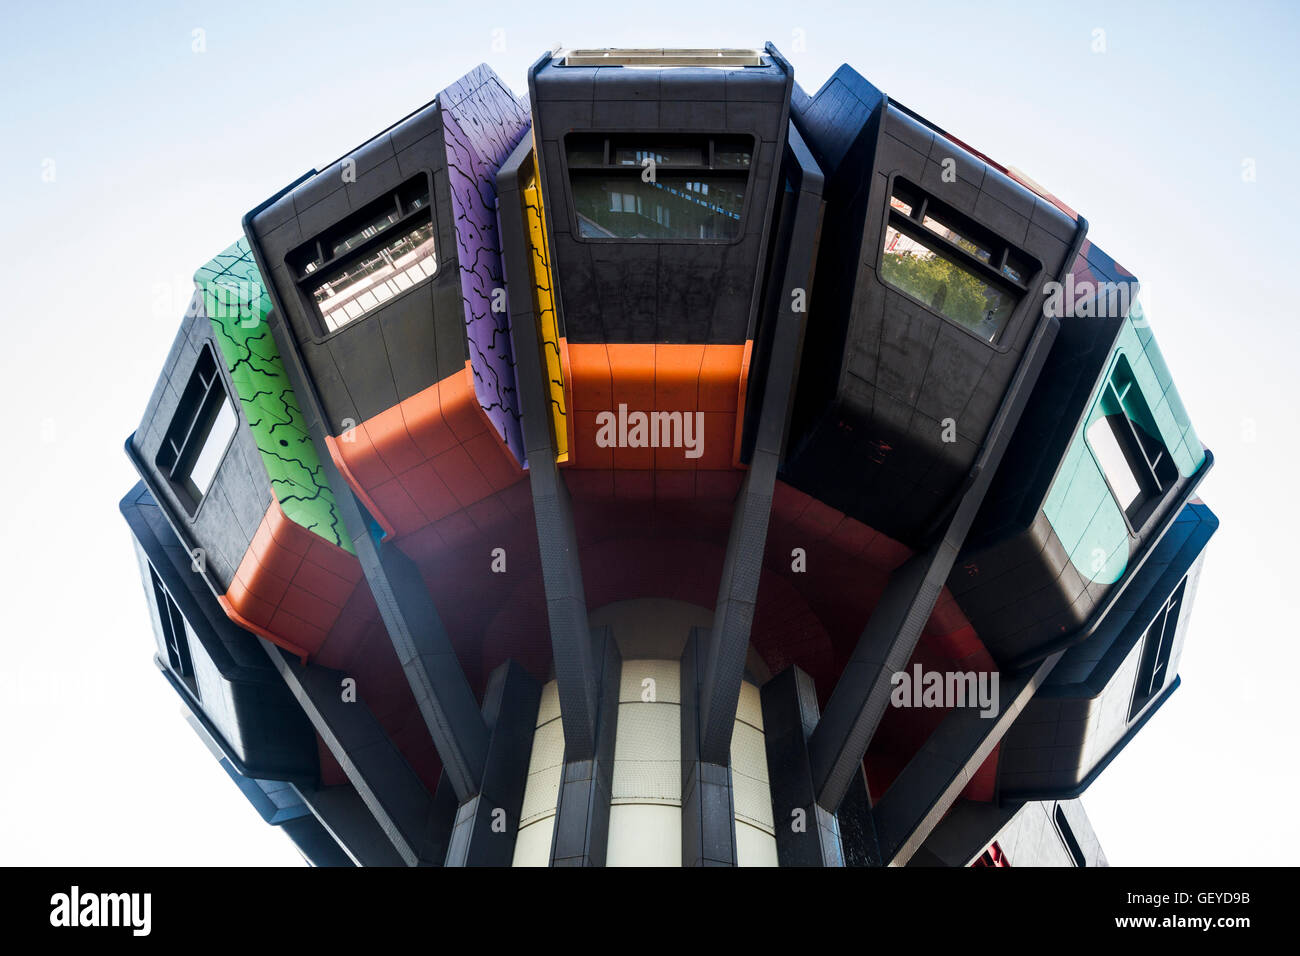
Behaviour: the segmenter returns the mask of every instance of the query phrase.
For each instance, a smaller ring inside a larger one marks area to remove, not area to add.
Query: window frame
[[[157,611],[167,655],[167,664],[174,674],[190,691],[196,700],[200,700],[197,678],[193,663],[193,655],[189,645],[189,632],[186,618],[151,563],[149,568],[154,601]]]
[[[241,422],[240,404],[232,399],[232,392],[224,379],[224,363],[218,360],[212,344],[205,341],[194,364],[154,458],[154,465],[191,522],[196,521],[219,475],[226,458],[239,433]],[[217,457],[211,482],[196,498],[186,485],[186,479],[192,483],[192,469],[206,447],[223,404],[233,415],[233,426]],[[196,447],[190,443],[216,392],[221,398],[214,405],[206,439]],[[206,378],[202,372],[205,362],[212,365],[211,378]],[[183,432],[179,446],[174,439],[176,432]],[[182,414],[189,422],[182,430],[177,426],[183,421]],[[202,388],[194,387],[197,379]]]
[[[291,248],[283,257],[283,264],[311,330],[314,344],[320,344],[346,332],[394,303],[428,284],[434,283],[447,274],[446,244],[441,230],[431,170],[421,169],[416,173],[385,189],[308,239]],[[423,219],[426,214],[430,219],[434,244],[435,273],[394,295],[375,308],[333,329],[329,328],[324,315],[314,297],[314,290],[322,283],[315,277],[355,263],[382,246],[405,227]],[[427,187],[427,202],[425,206],[402,215],[397,222],[344,253],[325,259],[323,253],[328,239],[351,230],[346,224],[366,218],[363,214],[372,209],[382,209],[382,200],[391,199],[397,209],[401,194],[419,180]],[[301,256],[314,247],[322,263],[312,275],[303,275],[298,263]]]
[[[1186,593],[1187,578],[1185,576],[1165,601],[1144,630],[1140,640],[1141,648],[1129,704],[1128,722],[1135,720],[1149,704],[1161,694],[1169,682],[1169,665],[1172,658],[1172,647],[1176,634]],[[1160,631],[1154,646],[1151,641],[1153,630],[1159,623]],[[1155,683],[1157,674],[1161,675],[1159,683]]]
[[[1072,863],[1077,868],[1087,868],[1087,859],[1068,819],[1059,801],[1053,808],[1052,814],[1053,824]]]
[[[952,206],[900,173],[896,172],[887,177],[882,220],[875,263],[876,279],[889,291],[902,295],[949,325],[963,332],[992,350],[1005,353],[1025,311],[1026,302],[1031,302],[1044,266],[1036,256],[1001,236],[994,230]],[[983,338],[978,332],[938,312],[928,303],[884,278],[885,239],[891,226],[913,242],[937,247],[936,255],[947,256],[954,264],[1014,298],[1014,304],[1005,322],[992,339]],[[938,212],[958,224],[969,227],[968,234],[991,245],[991,257],[997,257],[998,267],[992,266],[948,238],[924,225],[926,212]],[[894,207],[893,202],[900,181],[919,201],[911,204],[913,210],[908,214]],[[1023,281],[1017,281],[1000,270],[1014,255],[1031,268]]]
[[[757,167],[761,141],[756,132],[748,130],[621,129],[603,130],[586,130],[568,131],[561,140],[560,156],[567,201],[567,215],[572,239],[579,243],[656,245],[663,244],[724,247],[738,244],[746,239],[746,227],[753,205],[754,172]],[[676,173],[694,172],[717,175],[734,180],[743,178],[745,193],[740,213],[738,233],[733,237],[708,239],[595,237],[582,235],[578,218],[573,173],[600,173],[612,176],[625,175],[639,180],[643,166],[637,165],[615,165],[612,161],[614,149],[612,142],[626,138],[640,138],[649,146],[656,141],[668,146],[672,141],[707,140],[707,162],[702,165],[657,164],[655,169]],[[735,139],[748,141],[751,160],[747,168],[719,167],[714,164],[717,140]],[[597,165],[575,165],[570,162],[571,141],[582,137],[602,138],[604,142],[604,163]]]
[[[1150,435],[1162,448],[1153,461],[1149,456],[1134,422],[1123,403],[1130,390],[1135,390],[1148,416],[1152,417],[1149,402],[1140,387],[1127,356],[1119,351],[1112,358],[1103,377],[1096,397],[1089,407],[1089,413],[1082,428],[1083,441],[1124,521],[1131,537],[1138,537],[1156,515],[1169,492],[1182,477],[1173,461],[1171,453],[1162,436]],[[1106,399],[1108,389],[1128,427],[1126,431],[1111,430],[1142,496],[1137,508],[1123,506],[1098,452],[1088,434],[1090,428],[1113,417],[1104,413],[1088,426],[1087,421]],[[1122,363],[1126,366],[1130,382],[1123,392],[1113,383]],[[1162,463],[1173,467],[1173,475],[1164,482],[1156,470]]]

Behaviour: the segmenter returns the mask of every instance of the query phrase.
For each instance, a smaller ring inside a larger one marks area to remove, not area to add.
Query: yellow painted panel
[[[552,426],[558,462],[566,462],[569,456],[567,419],[558,327],[553,298],[549,250],[545,229],[541,191],[538,186],[534,161],[523,185],[523,190],[533,285],[533,301],[550,393]]]

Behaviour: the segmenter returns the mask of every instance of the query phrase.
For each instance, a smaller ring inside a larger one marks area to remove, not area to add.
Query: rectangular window
[[[1178,480],[1179,473],[1162,440],[1145,398],[1137,384],[1127,359],[1121,355],[1103,387],[1097,408],[1098,414],[1085,431],[1086,438],[1115,499],[1132,528],[1139,529],[1154,511],[1168,488]]]
[[[566,153],[579,236],[592,239],[625,239],[727,241],[739,237],[753,149],[752,138],[724,136],[671,137],[650,139],[637,135],[609,136],[581,134],[566,138]]]
[[[901,178],[895,178],[891,195],[880,272],[883,281],[917,300],[941,316],[969,330],[990,343],[997,340],[1039,268],[1038,263],[991,232]]]
[[[238,418],[221,379],[211,346],[204,346],[187,383],[155,460],[156,467],[168,480],[173,490],[192,518],[209,490],[236,430]]]
[[[1070,826],[1067,818],[1061,806],[1057,804],[1054,810],[1054,822],[1059,835],[1075,867],[1087,867],[1086,858]]]
[[[1168,678],[1169,661],[1178,621],[1178,610],[1182,602],[1186,582],[1185,578],[1158,613],[1143,635],[1141,657],[1128,719],[1132,720],[1163,690]]]
[[[387,195],[377,199],[289,255],[288,262],[309,301],[315,306],[327,332],[334,332],[436,274],[437,264],[434,230],[427,177],[421,174]]]
[[[172,671],[187,684],[197,697],[198,693],[188,641],[192,633],[187,621],[151,566],[150,571],[152,587],[164,640],[169,665]]]
[[[767,65],[763,51],[740,49],[621,49],[608,48],[604,49],[579,49],[562,51],[556,55],[555,64],[567,67],[616,67],[630,68],[643,67],[657,69],[677,67],[733,69],[739,67],[754,67]]]

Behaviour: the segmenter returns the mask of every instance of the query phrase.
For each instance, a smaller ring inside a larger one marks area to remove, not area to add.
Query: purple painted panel
[[[439,94],[445,140],[469,352],[478,401],[517,460],[526,465],[511,343],[511,330],[503,293],[496,296],[499,311],[493,312],[494,289],[505,289],[496,211],[495,173],[529,129],[529,112],[486,65],[481,65]]]

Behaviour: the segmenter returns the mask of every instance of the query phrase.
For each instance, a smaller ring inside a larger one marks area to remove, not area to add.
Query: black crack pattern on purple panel
[[[505,287],[496,211],[495,174],[529,128],[529,115],[489,68],[481,65],[439,95],[443,122],[469,352],[478,401],[519,463],[525,461],[509,319],[503,291],[496,296],[501,311],[492,311],[494,291]]]

